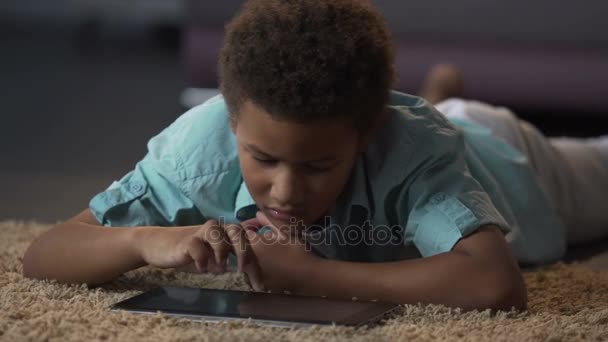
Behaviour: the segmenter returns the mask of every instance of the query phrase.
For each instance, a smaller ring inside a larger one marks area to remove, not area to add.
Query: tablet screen
[[[207,317],[216,318],[265,320],[265,321],[319,324],[359,325],[376,319],[393,310],[398,305],[373,302],[343,301],[314,297],[308,297],[266,293],[175,287],[159,287],[116,304],[111,308],[139,312],[146,312],[153,313],[160,311],[169,314],[189,316],[200,316],[201,320]]]

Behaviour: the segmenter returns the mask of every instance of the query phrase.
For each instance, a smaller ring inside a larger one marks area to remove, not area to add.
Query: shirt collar
[[[365,161],[365,155],[361,155],[355,163],[349,180],[343,192],[338,199],[337,204],[331,215],[334,222],[340,225],[345,226],[354,224],[361,225],[366,220],[373,216],[374,208],[371,200],[370,202],[371,190],[367,177],[367,173]],[[337,218],[338,222],[335,221]]]
[[[370,212],[372,208],[371,209],[370,202],[370,196],[371,186],[370,188],[365,161],[365,156],[363,153],[357,160],[354,169],[354,173],[352,177],[352,183],[351,185],[352,189],[351,206],[356,205],[360,206],[364,208]]]
[[[238,221],[244,221],[255,217],[256,213],[258,209],[256,204],[254,200],[248,190],[246,185],[244,181],[242,181],[238,192],[235,201],[235,206],[234,215]]]

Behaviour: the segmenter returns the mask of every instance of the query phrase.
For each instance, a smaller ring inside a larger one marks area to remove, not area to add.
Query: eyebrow
[[[259,148],[252,144],[244,144],[247,149],[270,159],[280,159],[260,150]],[[338,158],[332,156],[328,156],[323,158],[313,160],[298,162],[301,163],[314,163],[321,162],[336,161]]]

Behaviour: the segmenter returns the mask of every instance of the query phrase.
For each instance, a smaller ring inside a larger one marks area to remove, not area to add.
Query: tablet
[[[123,310],[135,313],[151,314],[161,312],[169,315],[213,322],[232,320],[249,320],[253,323],[278,327],[298,327],[314,325],[338,325],[357,326],[374,323],[395,309],[399,305],[374,302],[331,300],[324,298],[253,292],[176,287],[159,287],[115,304],[109,308],[114,311]]]

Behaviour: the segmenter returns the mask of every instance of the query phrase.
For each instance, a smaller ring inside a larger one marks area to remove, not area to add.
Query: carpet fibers
[[[371,327],[353,328],[332,326],[294,329],[280,329],[256,326],[246,322],[205,323],[173,318],[161,314],[143,315],[109,312],[107,306],[156,286],[166,285],[250,290],[242,277],[236,274],[227,274],[218,276],[189,274],[146,267],[127,273],[104,287],[91,289],[84,285],[62,285],[54,282],[26,279],[22,278],[22,256],[30,242],[41,233],[50,228],[50,225],[31,222],[0,221],[0,341],[34,340],[39,341],[159,340],[176,341],[254,341],[281,340],[292,341],[345,340],[360,341],[427,340],[558,341],[608,341],[608,273],[589,269],[577,264],[560,264],[524,273],[529,292],[529,313],[503,312],[495,314],[488,312],[465,312],[440,306],[404,305],[397,314],[387,319],[383,324]]]

